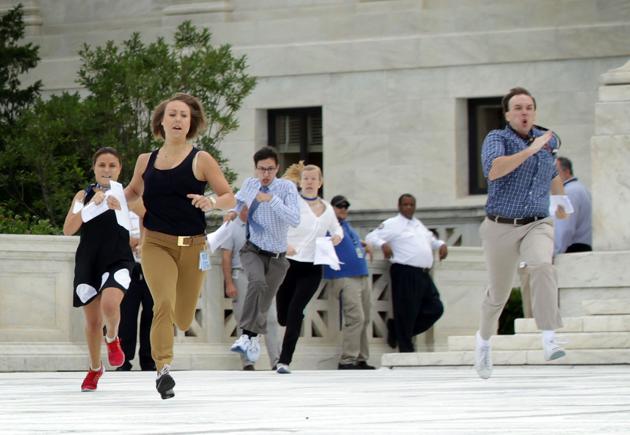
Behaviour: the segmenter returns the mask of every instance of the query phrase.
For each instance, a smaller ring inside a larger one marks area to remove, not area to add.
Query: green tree
[[[93,119],[98,119],[101,132],[101,145],[115,146],[122,153],[124,162],[123,179],[129,179],[137,154],[157,148],[158,144],[152,136],[150,129],[151,110],[161,101],[178,92],[185,92],[196,96],[202,102],[209,120],[209,127],[206,133],[197,140],[197,145],[212,154],[221,165],[229,182],[235,181],[236,175],[227,167],[226,162],[216,145],[230,132],[239,127],[236,113],[241,107],[244,99],[254,88],[256,80],[248,75],[245,57],[233,57],[230,45],[213,46],[210,33],[206,28],[198,29],[187,20],[176,28],[173,44],[168,44],[163,37],[149,44],[145,44],[137,32],[119,46],[110,41],[101,47],[93,48],[85,44],[80,52],[82,63],[79,73],[79,83],[91,92],[86,101],[93,113]]]
[[[47,218],[53,225],[61,225],[73,194],[91,180],[91,154],[101,146],[114,146],[123,157],[123,173],[120,181],[125,182],[129,180],[139,153],[155,149],[159,144],[152,136],[150,129],[151,110],[161,101],[178,92],[185,92],[195,95],[201,100],[208,115],[210,127],[205,135],[197,139],[196,145],[210,152],[218,161],[231,183],[236,175],[227,167],[227,163],[215,146],[230,132],[238,127],[236,113],[255,85],[255,78],[247,75],[245,58],[233,56],[229,45],[214,47],[211,43],[211,34],[205,29],[198,29],[186,21],[177,28],[172,45],[162,38],[146,45],[136,32],[119,46],[111,41],[94,48],[86,44],[80,51],[81,63],[77,81],[91,93],[82,100],[78,94],[64,94],[36,104],[16,121],[16,134],[8,138],[6,152],[7,160],[20,163],[25,168],[14,175],[12,182],[26,193],[18,201],[12,202],[8,208],[17,214],[26,212]]]
[[[31,107],[38,98],[42,84],[40,80],[27,87],[21,87],[20,76],[36,66],[39,60],[38,48],[31,43],[20,45],[20,41],[24,36],[25,27],[23,19],[23,7],[19,4],[0,18],[0,205],[27,214],[32,211],[27,205],[34,193],[29,186],[22,185],[19,181],[22,174],[28,173],[30,169],[20,156],[7,150],[9,138],[19,136],[21,131],[17,121],[20,115]]]
[[[0,18],[0,127],[3,131],[12,124],[23,110],[31,105],[37,98],[42,85],[41,81],[36,82],[28,87],[21,89],[20,76],[37,65],[39,59],[38,48],[31,43],[24,45],[19,45],[19,41],[24,37],[25,25],[24,26],[22,5],[18,5]]]

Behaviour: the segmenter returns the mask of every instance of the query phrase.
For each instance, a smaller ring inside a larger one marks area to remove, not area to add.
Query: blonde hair
[[[290,165],[285,171],[281,178],[291,181],[298,185],[301,179],[301,174],[304,168],[304,161],[301,160],[297,163]]]
[[[320,168],[316,165],[311,164],[307,165],[304,165],[304,161],[300,159],[300,161],[289,166],[285,171],[282,178],[294,182],[298,187],[301,180],[302,173],[306,171],[317,171],[321,182],[323,179],[322,172]]]
[[[300,176],[301,176],[302,173],[306,171],[317,171],[320,180],[321,182],[323,178],[321,169],[316,165],[310,164],[309,165],[303,166]]]

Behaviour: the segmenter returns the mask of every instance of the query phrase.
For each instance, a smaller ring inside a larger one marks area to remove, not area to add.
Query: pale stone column
[[[595,250],[630,250],[630,178],[629,174],[630,156],[630,60],[625,65],[602,74],[600,79],[599,98],[595,108],[595,130],[591,142],[593,214],[593,245]]]

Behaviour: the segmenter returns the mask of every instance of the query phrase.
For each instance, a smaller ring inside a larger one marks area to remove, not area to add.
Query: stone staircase
[[[539,365],[544,364],[567,365],[620,364],[630,364],[630,299],[603,299],[582,301],[582,309],[585,315],[581,316],[564,318],[564,327],[558,331],[558,340],[565,342],[566,357],[550,362],[544,361],[540,334],[533,319],[517,319],[515,323],[515,334],[495,336],[492,339],[494,365]],[[382,356],[382,366],[393,368],[398,367],[452,365],[472,365],[474,359],[475,337],[471,336],[448,336],[448,350],[435,352],[420,352],[407,354],[391,353]]]

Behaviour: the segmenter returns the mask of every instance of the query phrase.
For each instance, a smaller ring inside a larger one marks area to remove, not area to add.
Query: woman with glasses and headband
[[[480,377],[485,379],[491,377],[492,367],[490,339],[496,332],[500,315],[509,297],[517,266],[524,270],[519,275],[528,277],[528,285],[532,292],[533,312],[538,328],[542,331],[542,344],[544,357],[548,362],[566,355],[555,338],[555,330],[562,326],[558,305],[558,289],[552,259],[554,248],[553,220],[549,215],[549,194],[564,195],[563,183],[556,169],[554,151],[558,145],[557,137],[550,131],[544,131],[534,125],[536,117],[536,100],[525,88],[515,88],[503,97],[502,106],[507,125],[504,129],[491,131],[485,138],[482,148],[482,162],[484,174],[488,181],[487,216],[480,228],[480,232],[489,275],[489,283],[482,301],[480,327],[476,335],[475,367]],[[566,215],[561,206],[555,215],[562,220]]]
[[[316,239],[330,233],[333,245],[338,245],[343,237],[343,231],[330,204],[319,197],[318,192],[322,184],[322,176],[320,168],[315,165],[302,166],[301,161],[297,168],[299,175],[300,196],[299,200],[300,220],[299,226],[290,229],[288,235],[288,246],[287,256],[290,265],[285,278],[279,289],[276,297],[278,320],[281,326],[286,326],[280,357],[277,366],[277,372],[283,374],[291,373],[289,367],[298,340],[306,306],[316,292],[322,277],[322,265],[314,265]]]
[[[164,142],[160,148],[150,153],[141,154],[137,160],[132,180],[124,191],[129,202],[142,196],[146,210],[143,223],[146,230],[142,246],[142,263],[144,275],[154,300],[153,315],[150,337],[152,354],[157,370],[156,387],[163,400],[174,396],[175,381],[169,372],[173,357],[173,325],[184,331],[188,329],[192,323],[204,278],[209,266],[209,259],[206,250],[206,224],[204,211],[229,208],[234,205],[234,196],[216,160],[208,153],[193,146],[191,141],[204,130],[207,124],[203,109],[198,99],[187,94],[179,93],[159,104],[153,112],[151,126],[154,136]],[[208,183],[216,196],[204,196]]]

